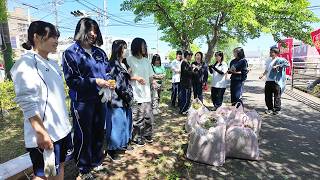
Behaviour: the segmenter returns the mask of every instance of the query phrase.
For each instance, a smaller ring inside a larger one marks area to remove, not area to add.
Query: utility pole
[[[157,54],[159,54],[159,30],[157,28]]]
[[[57,5],[57,0],[53,0],[54,11],[55,17],[55,26],[58,27],[58,18]]]
[[[104,24],[105,28],[104,26],[105,33],[104,31],[105,35],[105,37],[107,37],[107,33],[108,19],[107,14],[108,16],[107,12],[108,8],[107,7],[107,0],[104,0]]]
[[[7,11],[7,0],[0,2],[0,9],[5,11],[0,13],[1,17],[0,18],[0,29],[1,37],[0,41],[2,41],[2,45],[0,50],[2,51],[3,55],[5,69],[6,77],[7,79],[11,80],[10,70],[13,65],[12,51],[10,39],[9,29],[8,22],[8,18],[6,13]],[[5,14],[2,14],[3,13]]]
[[[26,3],[23,3],[21,4],[28,7],[27,11],[28,13],[28,23],[30,26],[31,22],[30,9],[31,8],[38,10],[38,8]]]

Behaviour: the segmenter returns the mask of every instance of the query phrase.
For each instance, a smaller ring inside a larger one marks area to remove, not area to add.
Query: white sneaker
[[[80,172],[77,178],[77,180],[94,180],[94,176],[90,173],[82,174]]]
[[[93,172],[97,172],[102,171],[108,169],[102,165],[100,165],[92,169]]]
[[[272,110],[266,110],[265,113],[266,114],[270,115],[274,113],[273,112]]]
[[[154,109],[153,110],[153,115],[157,115],[158,114],[158,110]]]

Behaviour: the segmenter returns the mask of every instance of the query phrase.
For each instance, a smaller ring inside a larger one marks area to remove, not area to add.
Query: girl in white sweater
[[[34,174],[34,179],[63,179],[64,175],[64,162],[70,158],[73,151],[71,136],[71,126],[68,119],[68,114],[66,108],[65,97],[62,74],[61,70],[56,62],[48,58],[48,54],[56,51],[58,43],[59,32],[52,24],[41,21],[35,21],[30,24],[28,31],[28,41],[22,45],[26,50],[34,50],[24,55],[17,61],[11,70],[12,77],[14,82],[16,97],[15,101],[20,105],[24,115],[24,134],[25,146],[30,155],[33,166]],[[54,162],[48,174],[48,163],[45,158],[48,152],[53,152]]]

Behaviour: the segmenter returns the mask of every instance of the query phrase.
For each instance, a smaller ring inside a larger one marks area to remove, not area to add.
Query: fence
[[[320,59],[319,62],[293,62],[292,73],[291,82],[291,86],[293,90],[294,87],[301,88],[305,88],[306,90],[313,89],[318,83],[319,85],[320,75]]]

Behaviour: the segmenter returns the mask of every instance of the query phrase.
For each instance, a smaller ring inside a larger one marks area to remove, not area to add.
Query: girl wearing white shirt
[[[29,52],[21,57],[12,68],[11,72],[15,88],[16,97],[15,100],[22,109],[24,116],[24,135],[25,145],[32,161],[34,174],[34,179],[46,179],[48,175],[44,170],[44,164],[43,152],[47,150],[53,150],[55,157],[55,164],[56,176],[50,176],[49,179],[63,179],[64,175],[64,162],[70,158],[73,151],[71,136],[71,126],[68,119],[68,114],[66,108],[64,88],[61,70],[56,62],[48,58],[48,54],[56,51],[58,43],[59,32],[52,24],[41,21],[35,21],[30,24],[28,31],[28,42],[23,44],[24,49],[31,50],[32,47],[34,52]]]
[[[216,61],[214,65],[210,65],[209,67],[209,71],[212,75],[211,92],[211,98],[215,109],[216,109],[221,106],[223,101],[223,97],[226,87],[226,75],[228,68],[227,64],[224,62],[223,61],[224,57],[223,52],[219,51],[215,53],[215,57]]]

